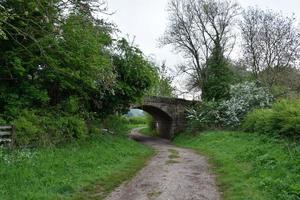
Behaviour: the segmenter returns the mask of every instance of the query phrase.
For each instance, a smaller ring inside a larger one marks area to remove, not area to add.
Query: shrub
[[[147,122],[147,127],[150,132],[155,133],[156,133],[157,129],[156,125],[156,121],[150,114],[146,114]]]
[[[112,132],[116,134],[122,133],[126,132],[127,129],[126,124],[128,124],[129,123],[127,118],[123,116],[112,115],[108,117],[107,117],[102,123],[103,128],[108,129],[109,132]]]
[[[256,108],[263,108],[270,107],[273,101],[273,97],[268,89],[263,87],[259,86],[259,84],[254,82],[246,82],[231,86],[230,94],[230,100],[222,101],[219,105],[218,109],[220,113],[220,117],[219,119],[220,123],[227,127],[236,127],[240,125],[243,119],[247,113]]]
[[[221,127],[229,127],[234,128],[239,126],[247,113],[252,110],[256,108],[261,108],[270,107],[272,103],[273,98],[269,91],[265,87],[261,87],[256,83],[250,82],[243,83],[231,86],[230,95],[230,99],[219,102],[211,101],[207,102],[203,102],[198,106],[188,110],[188,117],[190,126],[194,129],[201,129]]]
[[[62,141],[66,141],[74,139],[79,139],[83,138],[88,134],[88,130],[84,120],[79,117],[75,116],[63,116],[57,118],[56,123],[53,123],[54,126],[53,126],[56,130],[59,129],[58,132],[59,133],[60,133],[59,137],[63,138]]]
[[[286,100],[282,100],[274,105],[273,109],[276,114],[274,117],[274,122],[276,126],[274,126],[274,129],[278,130],[278,133],[282,135],[296,136],[296,135],[300,136],[300,100],[289,100],[291,101]]]
[[[281,100],[273,105],[271,109],[262,109],[256,110],[248,114],[243,124],[243,130],[251,132],[257,132],[265,134],[272,134],[291,137],[295,137],[300,138],[300,100]]]
[[[271,134],[273,130],[273,121],[274,113],[272,109],[256,109],[247,115],[246,119],[243,124],[243,129],[248,132],[261,132],[269,134]]]
[[[75,139],[79,139],[83,138],[88,134],[88,130],[84,120],[77,116],[76,115],[72,116],[65,115],[62,113],[45,113],[32,110],[23,110],[18,116],[12,123],[16,126],[16,135],[17,133],[16,142],[17,146],[47,146],[56,144],[61,143]]]
[[[209,101],[211,102],[203,102],[199,105],[187,110],[188,114],[187,116],[188,120],[188,127],[189,131],[201,130],[206,129],[212,127],[214,127],[219,124],[219,120],[218,122],[219,116],[218,103],[213,101]]]
[[[19,146],[27,146],[39,138],[39,124],[40,118],[37,117],[34,111],[24,110],[23,110],[16,119],[12,122],[16,127],[16,144]]]
[[[143,124],[147,124],[147,117],[145,116],[141,116],[137,117],[128,117],[128,122],[131,124],[138,124],[136,125]]]
[[[7,125],[6,119],[5,121],[4,119],[0,117],[0,125]]]

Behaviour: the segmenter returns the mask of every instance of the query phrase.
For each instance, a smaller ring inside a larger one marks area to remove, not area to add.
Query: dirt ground
[[[129,181],[124,183],[108,196],[105,200],[219,200],[220,196],[214,179],[215,177],[210,173],[208,164],[205,158],[188,149],[179,148],[169,143],[167,140],[145,136],[141,135],[138,131],[140,129],[134,129],[131,134],[130,137],[142,143],[153,147],[157,153],[135,177]]]

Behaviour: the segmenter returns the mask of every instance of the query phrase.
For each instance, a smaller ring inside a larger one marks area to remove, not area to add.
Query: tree
[[[207,101],[212,100],[216,100],[216,101],[229,98],[230,94],[230,82],[231,84],[233,78],[233,74],[230,70],[228,66],[229,66],[229,62],[223,55],[220,51],[221,51],[220,47],[215,47],[210,58],[207,61],[207,72],[208,76],[206,81],[203,84],[202,90],[203,92],[202,99]]]
[[[112,27],[103,20],[94,17],[98,7],[102,13],[104,4],[100,0],[100,8],[96,5],[96,0],[56,0],[52,1],[44,0],[39,1],[33,0],[24,1],[4,0],[1,4],[0,10],[10,11],[10,17],[3,17],[8,14],[0,13],[0,29],[5,35],[0,36],[0,113],[10,118],[14,118],[23,109],[40,109],[44,108],[68,113],[69,104],[78,105],[75,113],[82,113],[89,116],[96,115],[104,117],[109,114],[122,110],[143,96],[150,88],[156,78],[153,67],[147,60],[141,51],[137,48],[128,44],[127,40],[113,40],[112,35]]]
[[[130,106],[132,104],[140,100],[149,90],[153,86],[155,81],[158,79],[157,74],[155,68],[144,56],[141,50],[135,46],[131,45],[124,39],[120,39],[116,43],[112,57],[113,64],[116,75],[116,80],[115,84],[113,88],[113,92],[102,97],[102,114],[111,114],[115,112],[119,112],[126,111]]]
[[[182,53],[188,59],[188,63],[181,68],[182,71],[190,75],[194,83],[190,84],[194,87],[198,87],[202,89],[203,96],[206,91],[203,88],[205,82],[210,75],[208,71],[208,61],[212,54],[213,53],[219,53],[218,57],[222,57],[226,53],[230,54],[233,44],[234,34],[230,31],[235,21],[235,18],[239,11],[239,7],[237,4],[230,1],[206,0],[171,0],[168,7],[169,17],[169,24],[161,41],[162,45],[172,45],[176,51]]]
[[[158,66],[153,63],[154,66],[156,66],[157,79],[155,82],[155,83],[148,93],[147,95],[152,96],[172,97],[175,96],[175,89],[172,85],[173,77],[168,74],[167,67],[165,63],[165,62],[160,66]]]
[[[300,38],[299,40],[300,33],[298,29],[295,25],[296,22],[294,17],[284,16],[280,13],[269,10],[264,11],[257,8],[250,8],[243,12],[243,19],[240,24],[240,27],[242,32],[244,57],[245,57],[244,61],[247,66],[252,72],[254,77],[261,80],[271,88],[276,83],[281,72],[290,67],[295,67],[300,55]]]
[[[11,16],[10,16],[9,12],[1,5],[0,6],[0,39],[7,39],[7,37],[4,31],[3,30],[2,25],[3,27],[3,23],[4,25],[10,17],[13,17]]]

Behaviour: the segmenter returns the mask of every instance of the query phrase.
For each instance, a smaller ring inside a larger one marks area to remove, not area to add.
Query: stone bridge
[[[192,105],[196,101],[190,101],[182,99],[175,98],[157,97],[145,97],[143,102],[139,105],[135,105],[134,108],[137,108],[143,110],[148,113],[153,117],[156,122],[156,128],[161,137],[169,139],[173,137],[177,133],[184,130],[186,123],[186,113],[185,111],[187,106]]]

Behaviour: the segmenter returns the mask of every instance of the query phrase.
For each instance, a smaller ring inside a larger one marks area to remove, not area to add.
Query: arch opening
[[[140,109],[146,112],[152,116],[156,123],[156,130],[158,133],[160,137],[167,139],[171,139],[172,135],[172,127],[173,121],[171,117],[165,112],[159,108],[154,106],[147,105],[143,105],[135,108]]]

